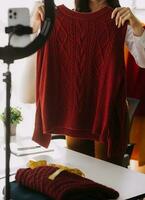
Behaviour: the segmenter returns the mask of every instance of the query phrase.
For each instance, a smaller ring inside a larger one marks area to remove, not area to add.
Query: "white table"
[[[145,198],[145,174],[138,173],[130,170],[110,163],[84,155],[85,154],[78,153],[59,146],[55,143],[55,150],[52,152],[44,153],[42,154],[25,156],[17,158],[15,159],[20,159],[20,162],[16,165],[20,166],[28,161],[28,160],[33,158],[33,159],[37,160],[41,159],[45,159],[49,162],[62,164],[67,165],[72,167],[76,167],[83,171],[86,175],[86,177],[97,182],[107,186],[113,188],[119,192],[121,196],[117,199],[120,200],[130,199],[136,197],[138,200],[137,196],[143,195]],[[4,180],[2,178],[0,181],[0,185],[4,184]],[[14,155],[13,158],[14,160]]]

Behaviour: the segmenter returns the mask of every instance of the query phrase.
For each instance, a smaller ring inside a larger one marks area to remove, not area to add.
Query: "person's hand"
[[[130,8],[122,7],[118,7],[114,9],[111,16],[112,19],[115,19],[115,23],[118,28],[119,28],[125,24],[126,22],[132,27],[134,35],[139,36],[141,36],[144,31],[142,24],[135,16],[132,12]]]
[[[34,33],[38,31],[41,25],[41,22],[44,21],[45,10],[44,9],[44,4],[41,2],[36,2],[36,3],[32,12],[31,23],[31,27],[32,25],[33,31]]]

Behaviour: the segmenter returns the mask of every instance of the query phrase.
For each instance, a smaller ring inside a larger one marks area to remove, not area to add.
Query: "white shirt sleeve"
[[[135,36],[133,33],[133,31],[130,25],[128,25],[125,39],[125,42],[130,52],[133,56],[135,60],[137,65],[143,68],[145,68],[145,30],[142,35],[143,36]]]

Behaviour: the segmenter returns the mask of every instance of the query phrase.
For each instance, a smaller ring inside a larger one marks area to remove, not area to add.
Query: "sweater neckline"
[[[81,12],[81,13],[70,9],[63,4],[61,5],[57,8],[61,9],[59,10],[68,16],[76,18],[86,19],[90,19],[95,17],[96,16],[104,15],[108,10],[112,10],[112,8],[108,6],[106,6],[102,8],[97,11],[93,12]]]

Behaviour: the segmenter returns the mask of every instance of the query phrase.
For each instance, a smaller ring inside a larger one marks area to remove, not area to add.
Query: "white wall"
[[[122,6],[130,7],[132,9],[134,13],[141,21],[145,23],[145,0],[120,0],[121,7]]]

